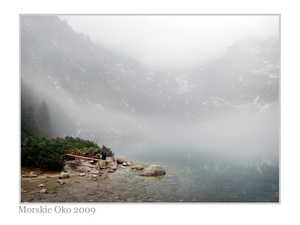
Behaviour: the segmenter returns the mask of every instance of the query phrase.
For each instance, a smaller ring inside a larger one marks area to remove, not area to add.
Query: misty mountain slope
[[[127,117],[119,114],[135,114],[137,110],[141,113],[155,111],[155,105],[157,105],[150,95],[145,92],[140,84],[140,74],[145,73],[145,69],[142,68],[133,61],[111,52],[105,50],[92,44],[88,37],[81,34],[77,34],[65,23],[61,21],[56,17],[28,17],[26,16],[21,18],[21,75],[24,82],[31,83],[39,94],[56,100],[56,107],[60,104],[63,109],[69,116],[77,124],[78,130],[90,130],[102,128],[105,130],[114,126],[108,121],[112,120],[122,126]],[[63,115],[52,115],[54,119]]]
[[[161,106],[160,99],[157,94],[164,88],[158,85],[153,90],[153,85],[149,84],[143,75],[152,72],[143,68],[133,61],[129,59],[103,49],[92,44],[88,37],[81,34],[76,34],[67,24],[60,21],[55,17],[23,17],[21,21],[22,34],[21,38],[22,54],[22,78],[28,82],[34,83],[37,88],[42,86],[41,92],[47,92],[53,94],[53,90],[59,91],[59,98],[63,96],[67,100],[71,102],[76,100],[85,105],[96,104],[98,109],[108,109],[115,111],[133,113],[137,112],[144,113],[157,112]],[[47,26],[46,30],[40,29],[40,27]],[[54,21],[50,27],[48,23],[52,20]],[[65,35],[58,31],[64,30]]]
[[[217,79],[223,79],[219,82],[223,85],[218,86],[215,90],[220,90],[220,94],[229,98],[242,97],[249,97],[244,101],[254,100],[258,95],[262,98],[269,102],[278,100],[279,78],[279,56],[278,41],[248,41],[239,43],[229,48],[225,54],[209,66],[210,68],[210,74],[220,74]],[[218,83],[216,79],[214,83]]]
[[[192,83],[199,85],[191,95],[194,101],[201,100],[203,104],[199,104],[200,111],[213,111],[232,110],[244,112],[253,110],[257,112],[266,107],[271,106],[277,110],[279,106],[279,57],[278,40],[261,41],[259,40],[248,40],[236,44],[228,48],[225,54],[203,66],[190,77]]]
[[[92,135],[96,137],[103,134],[112,135],[128,135],[132,133],[140,133],[140,127],[145,127],[144,118],[148,119],[148,123],[153,123],[155,117],[170,119],[175,117],[177,121],[186,120],[196,121],[219,113],[235,111],[244,112],[259,112],[265,110],[278,110],[279,104],[279,57],[278,42],[273,40],[269,41],[250,40],[231,46],[224,55],[196,69],[180,71],[153,71],[143,67],[133,60],[122,55],[105,49],[92,43],[88,36],[74,32],[68,24],[55,16],[21,16],[21,76],[24,82],[32,84],[38,94],[52,100],[52,114],[53,122],[60,121],[58,134],[69,134],[71,130],[65,131],[63,127],[69,127],[68,123],[55,119],[67,117],[74,121],[72,135]]]

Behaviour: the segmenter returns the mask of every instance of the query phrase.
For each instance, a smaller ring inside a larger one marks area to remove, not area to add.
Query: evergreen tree
[[[40,133],[39,129],[38,128],[37,123],[34,117],[34,109],[32,106],[32,105],[25,104],[25,102],[22,97],[21,100],[21,141],[23,142],[26,137],[30,136],[39,135]],[[27,105],[29,106],[26,106]]]
[[[37,120],[38,125],[41,131],[47,136],[51,135],[50,134],[51,129],[50,128],[50,119],[48,106],[46,102],[44,101],[43,101],[37,110],[36,118]]]

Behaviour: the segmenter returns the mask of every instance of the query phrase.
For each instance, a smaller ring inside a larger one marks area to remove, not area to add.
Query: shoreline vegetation
[[[107,157],[107,161],[101,160],[100,163],[104,163],[101,166],[101,170],[97,171],[97,167],[92,166],[94,165],[96,160],[86,160],[82,158],[78,158],[77,161],[68,159],[65,162],[64,168],[61,172],[55,171],[44,170],[40,168],[35,168],[21,167],[21,201],[23,202],[32,201],[37,203],[39,198],[44,198],[48,199],[52,196],[54,196],[58,199],[53,201],[65,201],[56,194],[61,187],[68,193],[69,188],[78,191],[84,189],[89,190],[87,186],[93,180],[104,184],[109,177],[113,181],[115,177],[110,177],[110,175],[116,173],[117,177],[122,177],[130,182],[132,182],[128,180],[138,176],[158,177],[159,180],[167,173],[160,165],[151,165],[145,169],[143,165],[133,165],[133,161],[126,161],[122,155],[116,159],[113,157]],[[78,187],[78,183],[81,182],[82,188]],[[112,181],[112,189],[116,188]],[[49,197],[41,197],[50,193]],[[110,163],[106,166],[105,164],[106,161]],[[74,165],[77,163],[76,168]]]
[[[61,138],[48,138],[41,136],[27,136],[21,144],[21,194],[26,193],[29,191],[25,184],[27,182],[37,182],[39,179],[41,182],[38,186],[39,190],[39,194],[47,194],[49,191],[44,183],[49,182],[46,180],[56,180],[58,187],[66,184],[65,179],[72,177],[88,177],[92,179],[105,179],[108,177],[108,173],[114,173],[119,169],[127,169],[137,172],[137,175],[144,176],[158,176],[165,175],[166,171],[159,165],[151,165],[147,168],[141,165],[133,165],[132,161],[125,160],[125,156],[114,157],[114,152],[109,148],[104,145],[100,148],[98,145],[91,141],[78,138],[69,137]]]
[[[61,171],[64,167],[64,162],[70,158],[66,154],[71,154],[83,156],[94,156],[98,155],[110,157],[114,157],[114,152],[112,152],[110,148],[108,148],[104,145],[100,148],[97,144],[91,141],[82,139],[77,137],[76,138],[68,136],[64,138],[56,137],[58,138],[47,138],[43,136],[34,135],[25,137],[21,144],[21,166],[24,167],[40,168],[40,169],[52,171]]]

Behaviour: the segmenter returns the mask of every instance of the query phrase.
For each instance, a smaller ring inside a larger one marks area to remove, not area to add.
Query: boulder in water
[[[154,176],[165,175],[166,173],[166,171],[159,165],[153,165],[149,166],[150,167],[144,169],[141,174],[141,176]]]
[[[117,158],[117,162],[118,164],[122,164],[126,161],[125,160],[124,156],[121,156]]]

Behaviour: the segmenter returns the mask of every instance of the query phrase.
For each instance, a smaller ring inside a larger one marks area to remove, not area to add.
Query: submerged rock
[[[149,166],[150,167],[144,169],[141,174],[141,176],[154,176],[165,175],[166,173],[166,171],[159,165],[153,165]]]
[[[142,170],[145,168],[141,165],[137,165],[135,166],[134,166],[130,169],[135,170]]]
[[[119,164],[123,164],[125,161],[125,160],[124,156],[119,156],[117,159],[117,163]]]

